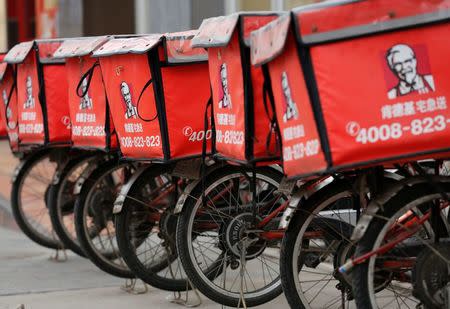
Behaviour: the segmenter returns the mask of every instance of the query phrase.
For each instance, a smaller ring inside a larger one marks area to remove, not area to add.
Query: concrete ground
[[[70,253],[68,255],[68,260],[64,262],[56,262],[48,258],[55,253],[35,244],[24,236],[16,226],[12,217],[9,203],[10,181],[14,168],[18,162],[11,154],[7,142],[0,142],[0,309],[29,308],[33,309],[66,308],[147,308],[183,308],[176,304],[171,303],[166,299],[172,295],[167,292],[150,288],[148,293],[140,295],[131,295],[120,288],[126,281],[111,276],[102,272],[87,260]],[[289,308],[283,295],[277,299],[259,308]],[[202,296],[202,308],[220,308],[221,306]]]
[[[53,252],[37,245],[30,241],[19,231],[0,227],[0,309],[12,309],[24,307],[33,309],[64,308],[123,308],[127,306],[134,308],[180,308],[180,306],[169,302],[167,298],[172,296],[169,292],[161,291],[150,287],[148,293],[140,295],[131,295],[120,288],[126,281],[111,276],[102,272],[87,260],[70,253],[68,255],[68,260],[64,262],[56,262],[49,259]],[[276,300],[259,308],[289,308],[283,296]],[[219,308],[222,307],[202,296],[202,308]]]

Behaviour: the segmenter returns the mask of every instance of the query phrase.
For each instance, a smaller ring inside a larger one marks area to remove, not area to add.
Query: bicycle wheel
[[[269,167],[257,168],[254,176],[251,169],[228,166],[213,172],[206,177],[204,189],[201,183],[194,189],[187,199],[178,221],[176,238],[178,251],[184,270],[194,285],[208,298],[224,305],[236,307],[245,301],[245,306],[255,306],[268,302],[282,293],[279,272],[279,261],[281,233],[272,231],[277,229],[281,215],[280,208],[286,197],[274,193],[282,179],[282,174]],[[202,198],[203,188],[206,195]]]
[[[351,277],[341,275],[337,270],[354,252],[354,247],[350,239],[357,217],[358,197],[352,188],[350,182],[335,181],[315,193],[299,205],[291,221],[283,239],[280,262],[281,275],[284,293],[291,308],[355,308],[351,292]]]
[[[352,273],[354,294],[358,308],[415,308],[422,304],[427,308],[443,308],[448,281],[448,269],[450,257],[448,253],[448,242],[439,242],[448,237],[448,223],[445,217],[439,210],[448,208],[448,201],[442,200],[442,192],[450,196],[450,182],[446,181],[435,186],[425,183],[406,186],[382,205],[370,223],[362,239],[358,242],[355,257],[360,257],[366,254],[373,254],[362,263],[355,266]],[[426,268],[416,268],[427,264]]]
[[[172,214],[172,210],[177,200],[178,190],[181,187],[183,180],[172,178],[166,166],[152,165],[147,168],[133,183],[124,200],[122,211],[116,215],[116,231],[119,248],[123,259],[136,276],[153,287],[170,291],[185,291],[188,285],[185,274],[178,259],[175,244],[175,237],[177,217]]]
[[[71,250],[82,257],[86,256],[80,246],[76,237],[74,217],[74,210],[76,198],[74,191],[77,181],[82,175],[86,168],[91,164],[99,164],[95,159],[98,158],[98,154],[92,154],[69,161],[60,173],[58,183],[50,186],[48,195],[49,197],[48,202],[49,213],[54,231],[67,249]]]
[[[128,181],[135,169],[134,165],[124,162],[120,163],[115,160],[111,160],[99,166],[85,181],[75,204],[75,221],[76,235],[80,245],[87,257],[98,267],[102,270],[114,276],[125,278],[133,278],[135,277],[121,258],[118,248],[115,232],[113,213],[113,204],[122,186]]]
[[[52,183],[54,173],[57,169],[58,163],[52,160],[52,150],[48,149],[39,151],[27,157],[20,167],[16,176],[13,180],[11,194],[11,202],[12,212],[16,222],[22,231],[32,240],[42,246],[53,249],[61,249],[63,245],[54,232],[52,227],[47,205],[48,191],[49,187]]]

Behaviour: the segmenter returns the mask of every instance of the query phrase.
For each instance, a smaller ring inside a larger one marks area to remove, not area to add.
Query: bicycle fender
[[[174,214],[178,214],[182,212],[184,205],[184,204],[192,191],[202,180],[200,178],[189,183],[186,187],[183,192],[178,199],[174,209]],[[223,165],[219,163],[218,164],[214,164],[207,167],[206,173],[205,177],[211,173],[212,172],[222,167],[223,167]]]
[[[289,225],[294,213],[301,204],[302,198],[307,198],[324,187],[333,182],[334,178],[330,176],[321,181],[312,187],[308,189],[307,183],[297,189],[291,197],[287,208],[283,213],[281,220],[280,219],[279,229],[286,229]]]
[[[351,238],[352,241],[359,241],[364,235],[369,225],[378,212],[382,208],[385,203],[401,191],[403,188],[412,186],[423,183],[428,183],[430,180],[430,178],[435,182],[450,182],[449,177],[441,176],[436,176],[430,175],[430,177],[416,176],[403,179],[394,185],[388,190],[370,202],[367,208],[363,213],[360,218],[353,231]]]
[[[175,208],[173,212],[174,214],[178,214],[182,212],[184,205],[188,197],[192,191],[201,181],[201,179],[199,179],[194,181],[193,181],[186,186],[186,187],[178,199],[176,203],[176,204]]]
[[[279,229],[286,229],[288,226],[292,218],[294,213],[299,206],[300,208],[300,203],[303,198],[307,198],[316,192],[320,190],[333,182],[334,178],[331,176],[326,178],[308,190],[306,187],[307,183],[303,186],[302,186],[292,195],[291,199],[287,208],[284,212],[279,225]],[[397,174],[393,173],[385,173],[385,177],[390,178],[395,180],[399,180],[404,179]]]
[[[122,187],[114,203],[113,210],[113,214],[118,214],[122,211],[124,202],[126,198],[128,195],[128,193],[135,182],[141,175],[141,174],[149,168],[153,168],[155,166],[151,165],[145,165],[147,166],[143,166],[136,171],[131,177],[129,181],[125,184]]]

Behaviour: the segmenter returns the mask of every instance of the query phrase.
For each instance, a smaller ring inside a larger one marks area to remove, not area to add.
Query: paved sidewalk
[[[12,155],[9,145],[7,141],[0,141],[0,194],[4,197],[8,199],[10,194],[11,184],[11,177],[15,168],[19,162],[17,158]]]
[[[54,291],[113,286],[120,286],[122,281],[106,274],[97,269],[87,260],[70,253],[67,261],[63,262],[57,262],[49,258],[55,252],[39,246],[30,241],[22,233],[0,227],[0,296],[50,292]],[[0,305],[4,299],[0,297]]]
[[[165,308],[169,309],[182,308],[178,305],[168,302],[166,298],[172,295],[168,292],[162,291],[150,287],[148,294],[138,295],[132,295],[121,290],[120,286],[124,284],[124,280],[112,277],[100,271],[87,260],[70,253],[67,262],[57,262],[49,260],[51,251],[34,244],[19,232],[0,227],[0,288],[0,309],[15,309],[23,304],[26,309],[73,308],[97,308],[122,309],[127,307],[136,308]],[[283,296],[276,300],[259,308],[289,308]],[[220,308],[221,306],[203,297],[203,305],[199,308]]]
[[[12,216],[11,211],[9,204],[10,193],[11,189],[11,179],[15,168],[18,164],[19,160],[12,155],[9,145],[7,141],[0,141],[0,226],[5,226],[9,228],[17,229],[18,228],[13,220],[11,220]]]
[[[166,298],[172,295],[168,292],[149,288],[149,292],[142,295],[132,295],[121,290],[121,286],[126,281],[111,276],[102,272],[87,260],[68,252],[69,258],[66,262],[56,262],[49,259],[54,252],[35,244],[24,236],[15,224],[11,214],[9,199],[11,184],[10,180],[18,160],[12,156],[7,142],[0,142],[0,309],[6,309],[27,308],[36,309],[63,308],[67,309],[94,308],[122,309],[127,308],[161,308],[174,309],[183,307],[169,302]],[[289,308],[283,296],[278,299],[259,308]],[[203,297],[203,305],[199,308],[221,308],[221,306]]]

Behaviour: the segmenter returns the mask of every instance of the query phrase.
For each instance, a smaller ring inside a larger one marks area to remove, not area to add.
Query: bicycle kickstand
[[[175,292],[174,291],[173,298],[168,298],[169,302],[183,306],[187,308],[193,308],[198,307],[202,304],[202,300],[200,295],[198,291],[195,287],[193,287],[189,279],[188,280],[188,281],[185,293],[185,297],[183,299],[181,292]],[[189,287],[191,287],[196,297],[196,302],[189,302]]]
[[[450,282],[448,282],[445,288],[445,298],[444,296],[445,302],[445,307],[446,309],[450,309]],[[447,276],[450,276],[450,267],[448,264],[447,267]]]
[[[54,256],[50,256],[49,259],[50,261],[59,262],[65,262],[68,260],[67,251],[66,253],[66,249],[64,246],[61,248],[55,249],[55,254]],[[58,239],[56,233],[53,231],[52,230],[52,235],[54,239]],[[62,251],[64,256],[64,258],[60,259],[59,252]]]
[[[138,279],[134,278],[131,279],[126,279],[124,285],[121,286],[121,289],[126,292],[130,294],[137,295],[144,294],[148,292],[149,290],[147,284],[144,282],[142,282],[144,287],[140,288],[137,287]]]
[[[63,249],[56,249],[55,251],[55,255],[49,257],[49,260],[55,262],[66,262],[68,260],[68,256],[66,251],[64,247]],[[64,253],[62,258],[60,258],[60,252]]]
[[[194,308],[199,306],[202,304],[202,300],[200,295],[197,289],[192,285],[191,281],[187,278],[185,294],[185,295],[184,299],[180,291],[174,291],[173,293],[173,297],[167,297],[167,300],[172,303],[183,306],[187,308]],[[190,303],[189,300],[189,290],[192,289],[198,301]],[[175,276],[171,265],[169,262],[169,270],[171,275],[174,280]]]

